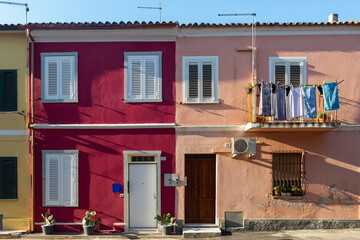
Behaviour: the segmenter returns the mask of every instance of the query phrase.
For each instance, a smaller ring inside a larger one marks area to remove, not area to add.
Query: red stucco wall
[[[109,42],[83,43],[35,43],[34,75],[35,123],[84,123],[88,124],[95,123],[173,123],[175,119],[175,42]],[[159,103],[124,103],[122,99],[124,99],[124,52],[141,52],[144,51],[162,51],[162,92],[163,102]],[[41,103],[41,58],[39,54],[43,52],[78,52],[78,103]]]
[[[124,183],[124,159],[123,151],[126,150],[134,151],[139,150],[145,150],[162,151],[162,156],[166,157],[166,161],[161,161],[161,176],[165,173],[174,173],[175,169],[174,155],[175,149],[175,129],[159,129],[145,130],[46,130],[36,131],[36,151],[35,155],[36,159],[35,214],[35,222],[44,222],[40,214],[49,211],[53,214],[57,222],[62,223],[70,223],[75,222],[80,223],[86,210],[97,211],[97,216],[101,221],[101,229],[112,229],[113,223],[124,223],[124,198],[120,197],[118,193],[112,193],[112,183]],[[42,207],[42,150],[79,150],[79,207]],[[169,212],[174,216],[175,195],[175,191],[174,187],[164,187],[163,177],[161,177],[161,210],[162,214]],[[56,231],[70,231],[81,230],[81,226],[68,226],[56,225]],[[36,231],[41,231],[40,225],[36,225]]]

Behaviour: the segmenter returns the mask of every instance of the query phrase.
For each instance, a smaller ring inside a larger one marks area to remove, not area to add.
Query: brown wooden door
[[[185,188],[185,223],[215,223],[215,155],[185,155],[185,174],[187,178],[187,185]]]

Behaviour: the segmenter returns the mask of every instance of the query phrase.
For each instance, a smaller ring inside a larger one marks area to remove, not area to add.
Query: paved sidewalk
[[[344,229],[342,230],[296,230],[288,231],[266,232],[234,232],[230,235],[221,236],[220,238],[207,238],[207,240],[336,240],[360,240],[360,229]],[[89,236],[86,236],[81,233],[55,233],[51,235],[44,235],[40,233],[28,234],[23,232],[9,231],[0,231],[0,239],[12,239],[17,238],[33,240],[38,240],[42,239],[46,240],[65,239],[102,239],[106,240],[133,239],[158,239],[163,240],[178,239],[182,239],[181,235],[164,236],[157,234],[101,234]]]

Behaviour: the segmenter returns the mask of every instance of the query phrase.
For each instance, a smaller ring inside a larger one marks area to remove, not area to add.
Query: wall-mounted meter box
[[[179,182],[179,175],[175,173],[176,174],[164,174],[164,186],[178,186]]]

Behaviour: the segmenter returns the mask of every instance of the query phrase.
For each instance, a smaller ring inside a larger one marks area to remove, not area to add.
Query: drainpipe
[[[32,157],[32,165],[31,186],[31,195],[32,195],[31,199],[32,203],[31,208],[31,232],[35,231],[35,154],[34,133],[35,133],[33,128],[32,130],[30,127],[34,122],[34,46],[35,42],[31,34],[31,30],[30,29],[26,29],[27,38],[31,44],[30,59],[30,89],[29,87],[30,95],[30,109],[31,113],[29,121],[29,125],[31,145]]]

